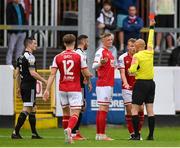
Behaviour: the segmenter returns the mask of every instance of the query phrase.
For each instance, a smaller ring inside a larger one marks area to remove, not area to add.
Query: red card
[[[149,19],[153,20],[155,18],[155,14],[151,12],[149,15]]]

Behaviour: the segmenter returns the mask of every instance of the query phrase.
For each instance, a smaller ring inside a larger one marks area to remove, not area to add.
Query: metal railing
[[[40,36],[41,36],[42,39],[44,44],[40,46],[44,47],[43,48],[43,69],[44,69],[48,68],[46,67],[47,61],[46,63],[47,59],[46,60],[47,55],[48,39],[48,34],[43,31],[53,31],[51,32],[56,31],[54,32],[61,31],[70,31],[68,30],[74,31],[78,31],[78,30],[77,26],[37,26],[21,25],[23,26],[15,25],[0,25],[0,30],[23,30],[30,31],[28,30],[34,31],[38,31]]]
[[[47,44],[48,40],[48,36],[42,31],[70,31],[68,30],[74,31],[78,31],[78,26],[33,26],[25,25],[21,26],[15,25],[0,25],[0,30],[28,30],[39,31],[39,32],[41,36],[44,41],[43,50],[43,66],[44,70],[46,68],[47,58],[46,60],[47,54],[47,49],[48,45]],[[155,28],[155,31],[158,32],[167,33],[180,33],[180,28]],[[158,58],[158,65],[160,65],[161,61],[162,53],[162,49],[161,51]],[[140,31],[143,33],[148,33],[149,29],[148,28],[144,28]],[[174,41],[176,46],[176,35],[174,34],[173,37]],[[165,47],[165,44],[164,45]]]
[[[37,25],[44,26],[42,25],[49,26],[57,26],[57,6],[58,0],[50,0],[52,1],[46,0],[31,0],[32,9],[32,13],[29,16],[29,21],[28,19],[29,25],[39,26]],[[53,31],[49,33],[48,31],[44,31],[44,33],[46,36],[50,36],[47,38],[47,42],[49,47],[53,47],[53,45],[55,45],[57,41],[57,37],[56,32],[53,32]],[[36,35],[36,40],[37,38],[39,42],[39,46],[42,47],[43,43],[43,37],[38,35]],[[4,34],[4,41],[3,46],[6,47],[7,47],[7,31],[5,31]],[[4,10],[6,10],[7,4],[7,0],[5,0],[4,3]],[[4,24],[6,24],[6,13],[4,13]],[[32,32],[30,30],[29,32],[30,36]]]
[[[43,49],[43,69],[46,69],[46,64],[47,58],[46,60],[47,55],[48,39],[48,34],[43,32],[44,31],[67,31],[71,30],[74,31],[78,31],[77,26],[37,26],[21,25],[23,26],[15,25],[0,25],[0,30],[25,30],[29,31],[27,30],[39,31],[39,33],[44,42],[44,45],[42,45]]]
[[[180,33],[180,28],[155,28],[155,32],[170,33],[171,33],[172,39],[173,37],[175,47],[178,45],[177,40],[177,33]],[[160,52],[158,58],[158,63],[156,64],[161,65],[162,55],[163,50],[160,50]],[[162,40],[161,46],[162,44],[161,48],[164,48],[165,50],[166,46],[166,40]],[[142,29],[141,30],[142,33],[147,33],[149,30],[149,28],[144,28]]]
[[[82,27],[87,28],[86,23],[83,23],[85,19],[79,18],[81,19],[77,18],[80,20],[79,23],[81,27],[75,26],[59,26],[56,24],[60,22],[57,22],[60,11],[58,10],[61,9],[60,5],[64,5],[62,7],[63,10],[69,10],[73,8],[72,6],[72,2],[74,1],[75,3],[75,10],[77,10],[77,6],[78,0],[72,0],[67,1],[65,0],[64,1],[52,0],[51,3],[47,0],[32,0],[32,1],[34,5],[33,13],[30,19],[30,25],[21,26],[15,25],[16,26],[8,25],[0,25],[0,30],[4,30],[5,33],[4,38],[4,43],[3,45],[7,47],[7,30],[28,30],[29,32],[34,31],[40,31],[40,37],[38,38],[41,38],[40,44],[41,48],[43,45],[43,68],[46,68],[46,50],[48,46],[49,48],[49,35],[53,35],[48,33],[56,33],[54,38],[51,37],[51,42],[54,42],[51,44],[56,44],[57,38],[57,32],[60,31],[77,31],[81,30]],[[179,32],[180,34],[180,29],[178,28],[156,28],[156,32]],[[41,12],[42,10],[49,11],[51,12],[45,12],[46,15],[44,16],[42,12],[38,13],[40,9]],[[143,32],[148,32],[148,28],[144,28],[140,31]],[[79,9],[80,11],[84,5],[82,7],[80,4],[82,3],[79,3]],[[173,37],[176,42],[176,36],[173,36]],[[159,60],[159,62],[161,57],[161,53],[160,52]],[[93,41],[90,45],[95,44]],[[92,36],[91,35],[90,40],[92,40]],[[92,28],[90,32],[93,32]],[[43,18],[45,17],[49,17],[50,18]],[[94,56],[93,54],[89,57]],[[96,24],[91,22],[91,24]],[[48,15],[52,15],[53,16],[48,16]],[[32,16],[33,18],[33,23],[32,20]],[[39,13],[39,17],[37,16]],[[47,23],[48,22],[52,22],[51,23]],[[86,13],[82,14],[85,15],[85,14]],[[49,3],[50,5],[48,6]],[[88,10],[91,11],[93,10]],[[49,13],[54,13],[52,14]],[[46,24],[44,21],[45,20]]]
[[[78,0],[35,0],[31,0],[32,10],[32,11],[29,16],[28,23],[31,26],[47,26],[54,27],[60,25],[62,20],[63,20],[63,15],[65,11],[77,11],[78,7]],[[47,43],[48,47],[52,48],[52,47],[56,48],[57,46],[57,35],[56,28],[54,31],[52,28],[50,33],[47,28],[45,29],[41,29],[47,38]],[[1,3],[2,3],[4,8],[3,24],[6,25],[6,12],[7,2],[8,4],[9,0],[4,0],[4,2],[0,2]],[[7,30],[3,31],[5,32],[2,32],[3,42],[1,46],[0,44],[0,47],[7,47]],[[36,33],[35,38],[36,38],[38,42],[38,46],[41,47],[43,46],[43,38],[41,35],[37,35]],[[31,29],[28,33],[30,36],[32,32],[31,30],[37,30],[35,29]],[[60,31],[64,31],[63,29],[59,29]]]

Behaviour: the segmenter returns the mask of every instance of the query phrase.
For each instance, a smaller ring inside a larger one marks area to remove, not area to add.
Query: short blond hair
[[[131,42],[131,43],[135,43],[136,41],[136,39],[132,38],[131,37],[128,41],[128,43]]]
[[[103,39],[107,37],[112,36],[114,34],[107,32],[109,33],[105,33],[100,36],[101,39]]]

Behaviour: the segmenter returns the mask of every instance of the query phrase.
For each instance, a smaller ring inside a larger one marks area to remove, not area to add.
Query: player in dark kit
[[[36,81],[38,80],[47,84],[47,80],[46,80],[42,77],[36,72],[36,61],[34,55],[32,54],[37,48],[37,41],[32,37],[28,37],[24,42],[25,46],[25,50],[23,54],[17,59],[17,64],[16,71],[15,75],[17,80],[17,89],[18,93],[21,97],[23,102],[23,109],[18,118],[17,124],[11,136],[12,139],[22,139],[22,138],[19,132],[25,121],[27,116],[29,116],[29,122],[31,127],[32,135],[32,139],[39,139],[43,138],[39,136],[36,130],[36,116],[35,118],[36,108],[35,102],[36,96]]]
[[[83,75],[82,76],[82,72],[81,75],[80,79],[82,92],[83,98],[83,103],[84,101],[83,105],[82,110],[79,115],[78,121],[76,125],[73,129],[72,132],[72,136],[73,140],[86,140],[86,138],[81,135],[79,129],[82,118],[82,114],[85,110],[86,106],[85,97],[84,99],[85,95],[85,90],[84,92],[85,84],[89,85],[88,86],[90,92],[92,89],[92,85],[90,79],[89,79],[88,83],[87,81]],[[77,46],[76,53],[77,53],[84,58],[87,63],[87,58],[85,50],[86,51],[88,47],[88,36],[81,34],[83,35],[78,36],[77,41]]]

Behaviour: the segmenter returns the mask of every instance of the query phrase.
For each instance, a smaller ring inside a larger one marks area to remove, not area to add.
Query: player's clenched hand
[[[154,19],[150,20],[150,26],[155,26],[156,23]]]
[[[124,83],[123,86],[125,89],[130,89],[130,85],[128,83]]]
[[[109,58],[104,58],[103,60],[102,58],[100,62],[103,66],[103,64],[107,63],[108,59]]]
[[[43,95],[43,100],[46,101],[49,99],[49,91],[47,90],[46,89]]]
[[[151,12],[149,15],[149,24],[150,26],[154,26],[155,24],[155,13]]]

